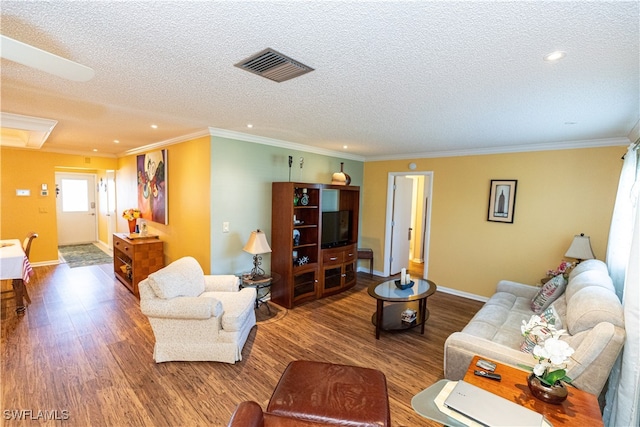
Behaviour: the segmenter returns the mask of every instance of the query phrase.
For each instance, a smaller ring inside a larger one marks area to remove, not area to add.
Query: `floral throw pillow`
[[[559,275],[554,277],[543,285],[531,302],[531,309],[534,313],[539,314],[549,307],[557,298],[561,296],[565,289],[567,282],[565,278],[561,275]]]
[[[555,308],[552,304],[540,314],[540,317],[548,323],[546,324],[553,326],[557,330],[562,330],[562,320],[559,315]]]

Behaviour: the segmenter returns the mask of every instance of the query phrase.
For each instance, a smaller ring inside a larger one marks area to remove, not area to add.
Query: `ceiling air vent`
[[[313,69],[282,54],[270,48],[268,48],[260,52],[235,64],[235,66],[276,82],[282,82],[307,73],[314,70]]]

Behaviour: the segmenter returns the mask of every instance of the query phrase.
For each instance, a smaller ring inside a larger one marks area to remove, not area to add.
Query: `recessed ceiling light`
[[[253,128],[253,125],[251,124],[247,124],[247,128]]]
[[[544,56],[544,60],[548,62],[554,62],[559,60],[565,57],[566,56],[566,52],[562,51],[554,51]]]
[[[343,145],[343,149],[348,149],[348,146],[347,145]]]
[[[155,124],[152,124],[150,127],[154,129],[156,129],[159,127]]]
[[[116,144],[118,144],[120,141],[116,139],[117,140],[112,141]]]
[[[94,147],[93,152],[97,152],[99,150],[95,148]]]

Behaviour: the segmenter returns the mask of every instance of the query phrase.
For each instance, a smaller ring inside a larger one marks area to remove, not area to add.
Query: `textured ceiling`
[[[115,154],[214,128],[316,147],[366,159],[404,157],[446,152],[488,152],[579,144],[624,144],[640,117],[639,28],[639,1],[582,2],[315,1],[242,1],[154,2],[150,1],[50,2],[1,1],[1,33],[91,67],[97,74],[90,82],[72,82],[2,59],[1,111],[59,121],[42,149]],[[280,84],[232,66],[268,46],[316,70]],[[565,59],[555,64],[543,61],[543,55],[558,49],[568,52]]]

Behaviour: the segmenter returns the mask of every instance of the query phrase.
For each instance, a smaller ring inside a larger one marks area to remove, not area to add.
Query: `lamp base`
[[[259,266],[261,263],[262,256],[261,258],[259,255],[254,255],[254,266],[252,270],[251,271],[251,276],[253,281],[257,278],[261,278],[265,277],[265,271],[261,268]]]

